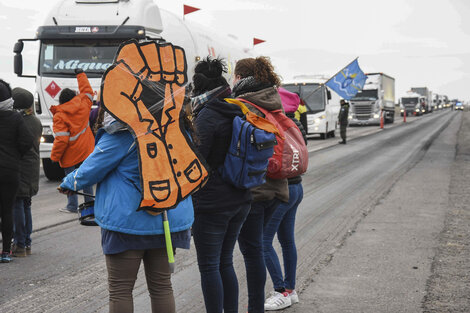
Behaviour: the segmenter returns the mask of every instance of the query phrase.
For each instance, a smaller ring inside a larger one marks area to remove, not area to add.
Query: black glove
[[[75,74],[78,74],[83,73],[83,69],[81,68],[76,68],[75,70]]]

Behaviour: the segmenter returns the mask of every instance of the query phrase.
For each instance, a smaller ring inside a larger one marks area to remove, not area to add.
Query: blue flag
[[[326,84],[330,88],[335,91],[338,95],[347,100],[349,100],[357,94],[363,87],[367,78],[367,77],[360,68],[357,59],[342,70],[335,76],[330,79]]]

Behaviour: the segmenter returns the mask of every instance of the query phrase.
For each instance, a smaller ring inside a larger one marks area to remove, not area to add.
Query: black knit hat
[[[19,109],[17,110],[31,108],[34,102],[34,97],[32,93],[25,89],[18,87],[17,87],[12,90],[12,97],[14,101],[13,109]]]
[[[10,98],[11,98],[11,90],[10,85],[1,79],[0,80],[0,102],[4,101]]]

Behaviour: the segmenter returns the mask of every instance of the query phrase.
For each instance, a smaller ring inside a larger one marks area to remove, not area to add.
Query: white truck
[[[145,40],[151,39],[168,41],[185,49],[188,67],[188,76],[191,80],[195,63],[205,56],[210,55],[224,58],[228,64],[227,78],[231,78],[236,60],[250,56],[250,50],[241,46],[232,36],[222,36],[210,30],[194,24],[160,8],[151,0],[63,0],[52,8],[43,25],[38,28],[35,39],[19,39],[14,48],[14,72],[21,77],[31,77],[36,79],[35,110],[43,125],[43,135],[41,139],[40,151],[44,172],[47,178],[53,180],[63,177],[63,170],[55,163],[51,162],[50,157],[54,136],[52,129],[52,115],[49,109],[51,105],[57,104],[60,91],[65,88],[78,89],[74,72],[75,68],[82,68],[86,73],[95,92],[99,91],[102,74],[112,63],[118,47],[121,43],[130,39]],[[39,41],[40,45],[37,72],[35,75],[23,75],[22,60],[21,54],[25,41]]]
[[[395,114],[395,79],[383,73],[368,73],[366,82],[362,90],[357,93],[350,101],[350,110],[349,125],[369,125],[380,124],[381,113],[383,115],[385,123],[393,123]]]
[[[325,84],[328,78],[321,75],[299,75],[290,80],[285,81],[282,87],[292,92],[297,93],[304,102],[305,102],[307,110],[307,135],[319,134],[322,139],[335,136],[335,132],[338,127],[338,114],[340,107],[340,98],[335,92],[331,92],[329,88]]]
[[[411,91],[419,94],[424,97],[425,100],[424,107],[425,112],[423,113],[429,113],[433,112],[433,100],[432,102],[433,97],[432,92],[426,87],[413,87],[412,86]]]
[[[406,94],[406,95],[401,97],[399,103],[400,101],[400,105],[401,117],[406,113],[407,116],[415,115],[416,116],[420,116],[426,112],[425,106],[426,108],[426,97],[418,93],[414,92],[410,90]]]

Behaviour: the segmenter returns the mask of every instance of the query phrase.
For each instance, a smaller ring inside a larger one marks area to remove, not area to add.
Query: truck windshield
[[[352,101],[357,100],[355,101],[366,100],[370,100],[370,101],[379,99],[378,98],[377,95],[377,90],[373,89],[375,90],[364,90],[360,91],[351,99]]]
[[[297,84],[287,84],[282,86],[289,91],[300,94],[301,99],[305,102],[308,112],[311,113],[321,112],[321,111],[325,110],[324,91],[324,86],[319,84],[307,84],[303,85]]]
[[[58,41],[42,42],[41,45],[39,65],[39,74],[42,76],[63,76],[74,75],[75,68],[81,68],[86,72],[89,77],[101,77],[105,70],[112,65],[114,57],[120,43],[116,41],[86,41],[71,40],[67,41]]]
[[[418,98],[402,98],[401,101],[403,105],[410,104],[417,104],[418,102]]]

